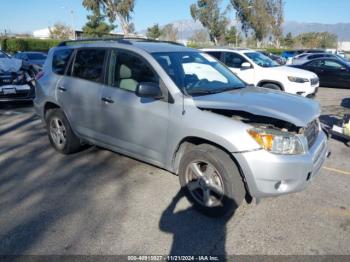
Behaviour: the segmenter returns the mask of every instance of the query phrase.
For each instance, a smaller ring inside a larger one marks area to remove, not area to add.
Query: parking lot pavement
[[[98,148],[91,148],[71,156],[64,156],[57,153],[50,147],[43,124],[34,116],[31,107],[17,106],[0,108],[0,254],[162,254],[319,254],[350,254],[350,149],[340,140],[331,140],[329,144],[333,153],[321,173],[304,192],[276,198],[266,199],[259,204],[244,204],[229,221],[207,218],[194,211],[184,198],[174,199],[179,189],[178,178],[168,172],[132,159]],[[349,100],[350,90],[322,89],[317,99],[322,103],[324,116],[336,115],[350,110]]]

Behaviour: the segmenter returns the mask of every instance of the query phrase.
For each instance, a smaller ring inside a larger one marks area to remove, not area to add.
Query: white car
[[[203,49],[201,50],[211,55],[222,62],[227,66],[239,77],[244,81],[249,84],[262,87],[284,91],[288,93],[300,95],[306,97],[313,97],[317,92],[319,85],[319,79],[317,75],[308,71],[280,65],[266,56],[253,50],[247,49],[225,49],[227,48],[215,49]]]

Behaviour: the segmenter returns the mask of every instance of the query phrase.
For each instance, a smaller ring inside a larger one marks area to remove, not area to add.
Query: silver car
[[[41,75],[37,80],[35,104],[36,111],[46,124],[51,145],[58,151],[64,154],[76,153],[83,144],[97,145],[160,167],[178,175],[185,194],[197,209],[210,216],[231,215],[246,197],[258,199],[301,191],[318,175],[328,153],[326,135],[322,130],[318,119],[320,112],[319,104],[311,100],[277,91],[247,86],[225,66],[205,53],[176,44],[143,40],[122,39],[113,41],[100,41],[84,43],[63,43],[50,51]]]

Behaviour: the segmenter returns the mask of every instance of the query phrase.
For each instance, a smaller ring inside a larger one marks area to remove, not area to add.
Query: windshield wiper
[[[203,89],[195,90],[192,92],[190,92],[186,91],[191,95],[199,95],[214,94],[221,93],[229,91],[236,90],[244,88],[244,86],[238,86],[240,87],[235,87],[225,88],[213,90]]]

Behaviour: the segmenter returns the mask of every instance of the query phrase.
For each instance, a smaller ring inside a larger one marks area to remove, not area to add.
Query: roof
[[[217,47],[213,48],[205,48],[200,50],[207,52],[210,51],[227,52],[231,52],[242,53],[247,51],[256,52],[256,51],[251,49],[245,48],[234,48],[220,47]]]
[[[184,52],[193,51],[195,50],[181,45],[172,44],[172,43],[152,42],[134,42],[133,44],[134,46],[144,50],[149,53],[169,52]]]
[[[183,52],[194,51],[196,50],[184,46],[178,43],[172,42],[162,41],[158,41],[146,39],[132,38],[128,39],[128,38],[108,38],[106,39],[88,39],[72,41],[67,41],[63,42],[58,45],[59,47],[66,46],[72,46],[73,43],[75,47],[113,47],[117,46],[124,45],[132,46],[136,48],[141,49],[149,53],[170,52]]]

